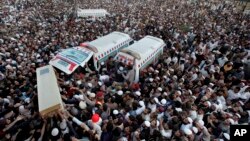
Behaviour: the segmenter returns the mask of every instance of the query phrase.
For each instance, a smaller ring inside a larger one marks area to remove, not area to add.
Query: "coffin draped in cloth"
[[[38,98],[39,110],[40,113],[42,117],[48,116],[55,113],[60,109],[63,108],[62,101],[58,85],[56,76],[53,67],[50,65],[46,65],[48,66],[41,67],[36,69],[37,81]]]

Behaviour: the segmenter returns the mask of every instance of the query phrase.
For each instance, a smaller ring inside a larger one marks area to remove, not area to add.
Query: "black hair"
[[[36,132],[33,134],[33,138],[36,140],[38,140],[40,138],[41,134],[41,132]]]
[[[139,137],[140,137],[141,140],[146,139],[146,133],[145,132],[141,132]]]
[[[110,120],[107,124],[106,128],[107,132],[112,132],[113,128],[113,124]]]
[[[122,130],[118,127],[116,127],[113,131],[113,135],[117,137],[119,137],[121,134]]]
[[[105,103],[103,106],[103,111],[107,111],[108,109],[108,107]]]
[[[64,134],[63,139],[65,141],[71,141],[71,137],[69,133],[65,133],[67,134]]]
[[[80,89],[84,89],[85,88],[84,84],[80,84],[79,87]]]
[[[236,90],[238,90],[242,89],[238,86],[234,88],[238,89]]]
[[[136,102],[133,102],[132,105],[132,109],[135,110],[137,109],[138,105]]]
[[[133,68],[133,66],[132,65],[128,65],[127,69],[130,70],[134,69]]]

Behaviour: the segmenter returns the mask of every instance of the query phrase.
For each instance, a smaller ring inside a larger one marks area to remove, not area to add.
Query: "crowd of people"
[[[80,8],[104,8],[111,14],[103,18],[84,18],[80,19],[69,13],[72,9],[72,1],[46,0],[37,1],[27,0],[9,0],[1,4],[0,19],[0,140],[35,141],[75,141],[79,140],[124,141],[166,141],[170,140],[177,141],[212,141],[230,140],[230,125],[250,123],[250,89],[249,85],[250,73],[249,65],[250,61],[250,20],[249,15],[244,15],[237,7],[235,2],[230,0],[135,0],[84,0],[77,3]],[[102,67],[96,71],[90,71],[85,68],[79,68],[71,76],[57,70],[58,82],[63,102],[65,107],[52,117],[43,117],[39,116],[36,82],[36,68],[47,65],[50,60],[62,49],[76,46],[85,41],[90,41],[114,31],[120,31],[128,34],[137,41],[147,35],[151,35],[163,39],[166,43],[163,54],[157,64],[153,64],[143,70],[140,75],[140,81],[135,84],[119,73],[124,66],[120,65],[111,57],[105,62],[101,63]]]

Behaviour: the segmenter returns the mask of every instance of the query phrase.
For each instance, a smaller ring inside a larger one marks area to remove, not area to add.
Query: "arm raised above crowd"
[[[14,121],[5,128],[3,130],[4,132],[8,130],[12,127],[19,121],[25,118],[23,117],[25,116],[19,115],[16,119],[15,121]]]
[[[74,137],[78,137],[78,136],[72,125],[69,121],[68,118],[71,117],[72,118],[73,117],[67,110],[63,111],[64,110],[59,110],[58,113],[62,120],[66,121],[66,123],[69,129],[72,133]]]
[[[84,98],[84,99],[89,106],[94,106],[95,104],[95,102],[90,100],[85,94],[83,94]]]
[[[95,101],[91,101],[83,92],[82,90],[78,89],[81,94],[83,95],[84,99],[89,106],[94,106],[95,105]]]
[[[128,80],[129,76],[129,73],[126,74],[126,76],[123,72],[122,74],[123,78],[127,80]]]
[[[67,110],[66,113],[67,113],[69,117],[71,117],[73,122],[80,126],[80,127],[84,129],[84,131],[89,131],[90,130],[88,126],[84,123],[75,117],[71,115]]]
[[[22,129],[18,129],[18,131],[11,137],[11,141],[16,141],[17,139],[16,138],[17,136],[21,130]]]
[[[42,141],[43,140],[44,132],[45,134],[45,129],[47,122],[47,120],[45,118],[44,121],[41,131],[41,134],[38,140],[38,141]]]

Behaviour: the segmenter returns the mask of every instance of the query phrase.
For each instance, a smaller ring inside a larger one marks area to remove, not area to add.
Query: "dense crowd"
[[[38,1],[26,0],[9,0],[1,4],[0,19],[0,140],[35,141],[54,141],[58,140],[71,141],[83,140],[120,141],[162,141],[166,140],[181,141],[211,141],[230,140],[230,124],[250,124],[250,89],[249,85],[250,73],[250,18],[237,9],[234,1],[203,0],[86,0],[78,2],[80,8],[104,8],[111,14],[104,18],[74,18],[74,14],[69,14],[72,9],[73,1],[45,0]],[[78,68],[71,76],[57,70],[58,81],[65,109],[60,111],[52,117],[45,118],[40,116],[38,110],[38,102],[36,82],[36,68],[47,65],[50,60],[62,49],[76,46],[85,41],[91,41],[113,31],[125,32],[130,35],[133,39],[138,40],[147,35],[155,36],[163,39],[166,43],[163,54],[157,64],[153,64],[141,71],[139,83],[133,83],[120,73],[125,66],[117,62],[111,57],[105,62],[101,63],[102,67],[95,71],[84,68]]]

